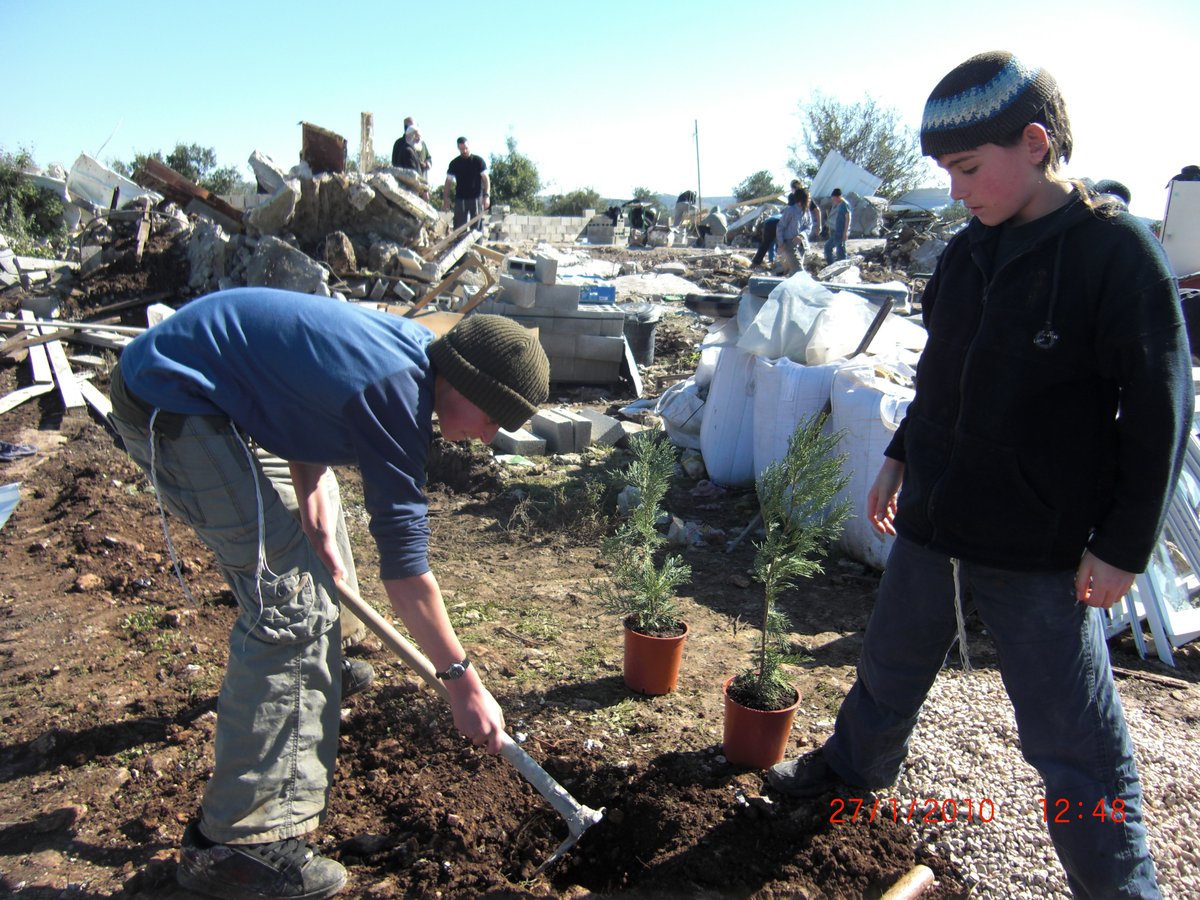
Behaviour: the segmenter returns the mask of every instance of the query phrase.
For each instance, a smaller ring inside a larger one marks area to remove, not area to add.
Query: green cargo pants
[[[203,796],[203,832],[218,843],[257,843],[299,836],[317,827],[325,811],[337,754],[341,681],[341,634],[338,603],[330,572],[318,559],[295,516],[227,417],[183,415],[151,410],[126,389],[118,366],[112,376],[112,420],[131,457],[150,475],[163,508],[192,527],[213,553],[241,608],[229,641],[229,659],[218,702],[214,771]]]

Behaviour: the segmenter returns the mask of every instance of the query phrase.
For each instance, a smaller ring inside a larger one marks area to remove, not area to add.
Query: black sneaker
[[[820,749],[815,749],[795,759],[785,761],[772,766],[767,773],[767,782],[772,788],[789,795],[802,798],[813,798],[838,789],[846,785],[827,764]]]
[[[203,836],[195,822],[186,828],[182,840],[176,877],[182,887],[198,893],[229,900],[256,898],[265,900],[317,900],[333,896],[345,886],[347,871],[340,863],[322,856],[309,844],[297,838],[261,844],[215,844]]]
[[[368,663],[362,660],[343,656],[341,665],[342,671],[342,679],[341,698],[345,699],[364,690],[373,682],[375,675],[373,667]]]

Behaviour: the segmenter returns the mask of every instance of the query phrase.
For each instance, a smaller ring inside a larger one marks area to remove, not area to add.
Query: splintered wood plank
[[[106,420],[112,414],[112,403],[107,396],[87,380],[78,380],[78,387],[82,395],[89,405]]]
[[[54,390],[54,386],[51,382],[31,385],[15,390],[0,398],[0,414],[9,411],[27,400]]]
[[[61,341],[53,341],[45,346],[64,407],[68,416],[86,412],[87,406],[79,387],[78,381],[72,370]]]
[[[45,347],[41,344],[29,347],[29,359],[32,369],[34,383],[41,384],[53,384],[53,375]],[[26,333],[34,337],[41,335],[41,330],[36,323],[36,317],[31,310],[21,309],[20,318],[25,323]]]

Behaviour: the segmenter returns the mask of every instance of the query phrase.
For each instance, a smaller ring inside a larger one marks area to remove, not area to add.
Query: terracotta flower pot
[[[624,651],[624,680],[627,687],[636,692],[648,695],[661,695],[671,692],[676,686],[685,641],[689,630],[686,623],[682,623],[683,631],[680,635],[668,637],[657,637],[638,633],[625,626]]]
[[[731,698],[728,690],[735,676],[731,676],[724,684],[724,719],[723,752],[727,760],[734,765],[763,769],[768,768],[784,758],[788,744],[792,725],[800,699],[798,690],[794,702],[784,709],[768,711],[759,710],[744,706]]]

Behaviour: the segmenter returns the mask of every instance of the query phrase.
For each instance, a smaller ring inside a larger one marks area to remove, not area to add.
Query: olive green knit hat
[[[922,154],[934,157],[971,150],[988,143],[1000,143],[1009,139],[1031,123],[1037,121],[1048,104],[1060,102],[1058,85],[1052,75],[1043,68],[1029,66],[1009,52],[993,51],[974,56],[957,66],[940,81],[929,97],[924,109],[920,133]]]
[[[469,401],[477,406],[504,429],[512,431],[521,427],[548,398],[549,362],[534,332],[503,316],[478,314],[464,319],[445,335],[430,344],[428,354],[440,374]]]

